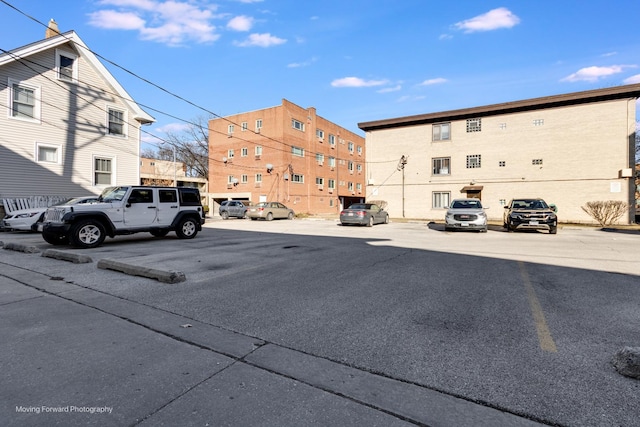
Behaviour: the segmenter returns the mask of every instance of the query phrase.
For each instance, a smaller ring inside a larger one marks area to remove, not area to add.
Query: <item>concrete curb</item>
[[[51,249],[48,249],[43,252],[41,256],[51,258],[67,261],[77,264],[86,263],[91,263],[93,262],[92,258],[88,256]]]
[[[186,281],[186,277],[184,273],[177,271],[165,271],[137,265],[133,265],[110,259],[103,259],[98,262],[97,267],[103,269],[118,271],[126,274],[155,279],[164,283],[177,283]]]
[[[624,347],[617,352],[614,356],[612,362],[617,371],[622,375],[640,380],[640,347]]]
[[[26,253],[39,253],[40,251],[37,247],[33,246],[29,246],[21,244],[11,242],[4,244],[3,242],[0,246],[1,246],[6,250],[11,250]]]

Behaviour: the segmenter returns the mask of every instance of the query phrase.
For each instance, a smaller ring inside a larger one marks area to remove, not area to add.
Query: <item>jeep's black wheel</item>
[[[56,246],[68,244],[69,242],[69,238],[65,235],[61,235],[45,232],[42,233],[43,238],[46,242]]]
[[[102,244],[106,237],[104,226],[99,221],[92,219],[81,220],[72,226],[69,237],[70,243],[74,246],[81,248],[93,248]]]
[[[183,239],[191,239],[195,237],[198,232],[197,225],[196,221],[192,218],[183,218],[179,223],[176,229],[176,234],[178,238]]]
[[[167,235],[169,231],[170,230],[164,229],[159,229],[155,230],[149,231],[151,232],[149,233],[155,237],[163,237]]]
[[[221,214],[221,216],[223,220],[227,220],[229,217],[229,213],[225,211],[224,210]]]

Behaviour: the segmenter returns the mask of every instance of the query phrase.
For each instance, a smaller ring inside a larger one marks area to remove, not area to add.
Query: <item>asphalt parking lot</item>
[[[416,397],[428,392],[464,403],[455,412],[469,415],[465,424],[450,411],[438,414],[442,425],[513,425],[515,419],[554,425],[638,425],[636,403],[639,381],[619,375],[611,364],[612,355],[622,346],[639,346],[640,267],[637,261],[638,234],[634,232],[609,232],[587,227],[562,227],[556,236],[539,232],[507,233],[495,226],[486,233],[445,232],[440,224],[405,222],[371,227],[342,227],[330,220],[259,221],[211,220],[195,240],[159,239],[143,234],[108,239],[103,246],[88,251],[47,245],[38,234],[0,233],[0,242],[40,252],[0,251],[3,276],[17,280],[29,289],[19,297],[5,297],[4,307],[15,309],[34,292],[46,292],[127,322],[164,332],[163,337],[172,337],[217,350],[222,366],[240,360],[284,379],[294,379],[308,387],[309,397],[319,390],[334,396],[348,396],[353,425],[389,425],[389,421],[436,426],[436,410],[430,407],[431,420],[415,409],[425,405],[418,397],[410,409],[399,410],[396,385],[414,388],[408,395]],[[206,407],[206,388],[225,376],[214,372],[195,381],[196,387],[165,407],[161,395],[149,400],[151,420],[175,420],[188,409],[188,395]],[[354,369],[344,375],[375,375],[375,396],[385,396],[386,403],[360,396],[357,391],[331,388],[346,377],[323,377],[323,364],[332,364],[326,372]],[[121,262],[143,270],[183,273],[185,279],[171,283],[97,267]],[[284,400],[298,409],[294,418],[300,422],[318,420],[304,401]],[[130,422],[141,417],[115,396],[121,413],[112,420]],[[90,258],[85,264],[41,255],[52,248],[65,254]],[[165,317],[177,316],[174,323],[197,325],[166,332]],[[191,371],[212,362],[206,355],[195,354]],[[28,286],[34,275],[48,279],[41,289]],[[240,411],[226,423],[235,426],[246,420]],[[335,421],[345,414],[331,404],[330,419]],[[168,351],[176,342],[160,343],[154,352]],[[2,414],[17,420],[14,408],[2,408]],[[215,402],[232,413],[239,410],[220,401]],[[483,423],[478,408],[492,412]],[[199,335],[199,329],[215,330],[217,335]],[[265,419],[287,424],[273,413]],[[510,417],[496,422],[494,414]]]

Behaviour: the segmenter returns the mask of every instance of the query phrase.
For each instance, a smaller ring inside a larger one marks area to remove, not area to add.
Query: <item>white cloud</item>
[[[220,36],[216,32],[216,27],[211,23],[216,17],[214,13],[217,7],[212,5],[200,7],[193,3],[170,0],[163,1],[155,0],[103,0],[97,3],[102,6],[116,6],[118,10],[104,9],[89,14],[89,24],[101,28],[127,30],[138,30],[143,39],[174,45],[182,45],[189,41],[194,41],[198,43],[207,43],[217,40]]]
[[[378,90],[377,93],[388,93],[398,91],[402,89],[402,87],[401,85],[397,85],[393,87],[389,87]]]
[[[284,44],[288,40],[284,39],[273,36],[269,33],[257,34],[259,33],[254,33],[249,36],[245,41],[234,43],[238,46],[243,47],[259,46],[257,47],[268,47],[276,45]]]
[[[317,58],[315,57],[310,58],[312,59],[303,62],[295,63],[291,63],[287,65],[287,68],[297,68],[309,66],[313,64],[313,63],[317,61]]]
[[[187,123],[171,123],[155,128],[155,131],[162,133],[179,133],[188,130],[190,125]]]
[[[560,80],[563,81],[574,82],[581,81],[594,82],[612,75],[617,74],[622,72],[624,68],[628,68],[630,66],[618,65],[614,65],[605,67],[594,66],[583,68],[572,74]]]
[[[635,84],[640,83],[640,74],[637,74],[628,78],[623,81],[626,84]]]
[[[145,21],[133,12],[119,12],[111,10],[104,10],[89,14],[90,20],[90,25],[100,28],[130,30],[143,29],[145,25]]]
[[[434,79],[429,79],[424,81],[419,85],[423,86],[427,86],[430,85],[446,83],[448,80],[444,78],[432,78]]]
[[[507,9],[503,7],[501,8],[494,9],[486,13],[464,21],[454,24],[455,29],[462,30],[466,33],[481,31],[489,31],[504,28],[511,28],[520,23],[520,18]]]
[[[252,27],[254,23],[254,19],[243,15],[244,16],[238,16],[231,19],[227,24],[227,28],[237,31],[249,31]]]
[[[332,81],[331,85],[334,87],[365,87],[380,86],[386,84],[388,80],[366,80],[356,77],[345,77]]]

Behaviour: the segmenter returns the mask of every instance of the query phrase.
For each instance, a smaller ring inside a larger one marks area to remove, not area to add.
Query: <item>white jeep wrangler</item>
[[[174,230],[180,239],[190,239],[195,237],[205,221],[199,192],[196,188],[182,187],[133,186],[116,186],[106,188],[95,203],[80,205],[57,205],[47,209],[41,231],[44,240],[53,245],[69,244],[81,248],[91,248],[99,246],[107,237],[143,232],[150,232],[153,236],[161,237]]]

